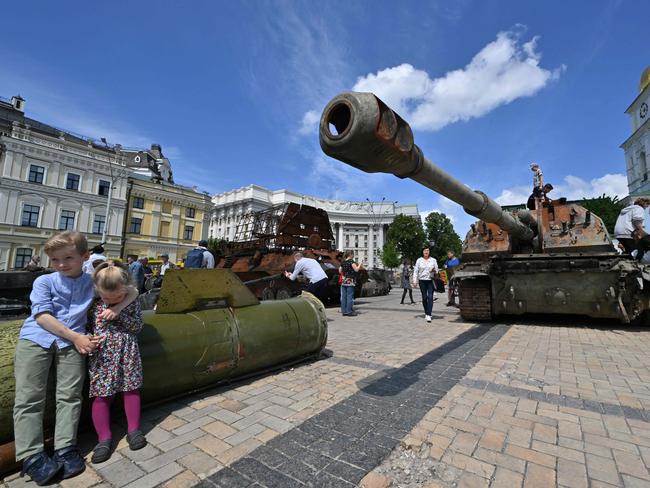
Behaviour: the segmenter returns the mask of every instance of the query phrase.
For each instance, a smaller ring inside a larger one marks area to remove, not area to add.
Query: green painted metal
[[[144,312],[144,327],[139,337],[144,373],[143,402],[148,404],[197,391],[204,388],[318,354],[327,343],[327,320],[322,302],[309,293],[286,300],[259,302],[235,274],[227,269],[169,271],[165,278],[156,310]],[[13,427],[12,412],[15,389],[13,363],[14,352],[21,323],[12,322],[0,325],[0,383],[0,445],[13,441]],[[8,462],[3,457],[0,461],[0,473]]]

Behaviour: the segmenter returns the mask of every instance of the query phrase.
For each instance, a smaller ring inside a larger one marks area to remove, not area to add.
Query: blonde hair
[[[135,288],[133,280],[127,268],[124,264],[110,260],[107,260],[100,264],[94,271],[92,276],[93,282],[97,290],[109,292],[117,291],[124,287],[129,288]]]
[[[44,251],[49,256],[53,252],[68,246],[74,246],[79,254],[83,255],[88,252],[88,243],[86,237],[78,231],[64,231],[49,238],[44,245]]]

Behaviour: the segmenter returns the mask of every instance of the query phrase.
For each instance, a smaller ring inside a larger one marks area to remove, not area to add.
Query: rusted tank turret
[[[535,211],[507,212],[482,192],[472,190],[428,160],[414,141],[411,129],[405,121],[372,93],[350,93],[337,95],[325,108],[320,121],[320,145],[326,154],[364,171],[390,173],[401,178],[409,178],[462,205],[465,211],[480,220],[471,226],[463,245],[463,264],[453,277],[459,280],[460,313],[465,319],[484,320],[503,314],[544,313],[576,314],[607,318],[615,318],[625,323],[644,321],[650,306],[650,269],[616,253],[602,220],[580,205],[569,203],[562,199],[539,205]]]

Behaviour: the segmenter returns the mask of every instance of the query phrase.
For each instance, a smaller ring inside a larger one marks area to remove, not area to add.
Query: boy
[[[47,484],[63,469],[63,478],[69,478],[84,471],[85,465],[76,447],[76,436],[82,401],[82,389],[86,372],[85,355],[92,352],[98,347],[100,339],[85,335],[88,309],[94,297],[91,275],[83,272],[83,265],[89,256],[87,240],[80,232],[66,231],[52,237],[46,241],[44,248],[54,272],[37,278],[34,282],[30,299],[32,303],[32,314],[22,326],[16,350],[15,363],[16,389],[14,411],[14,423],[16,459],[23,462],[23,471],[39,485]],[[56,414],[54,456],[50,457],[44,452],[43,437],[43,417],[48,376],[52,363],[56,364]],[[111,320],[125,305],[106,310],[103,318]]]

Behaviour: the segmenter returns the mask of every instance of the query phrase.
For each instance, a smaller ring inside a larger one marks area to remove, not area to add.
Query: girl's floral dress
[[[108,397],[120,392],[137,390],[142,387],[143,380],[141,359],[138,344],[137,335],[143,328],[142,312],[138,300],[132,302],[112,321],[101,320],[96,318],[102,310],[108,307],[98,299],[92,307],[91,316],[92,332],[96,335],[106,335],[105,339],[98,350],[93,353],[89,358],[90,397]]]

